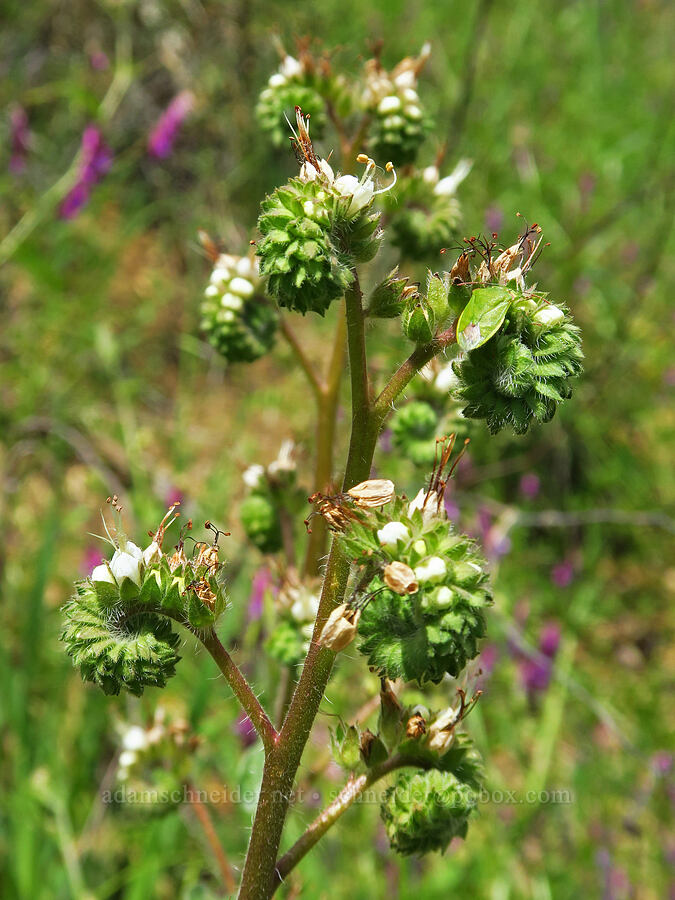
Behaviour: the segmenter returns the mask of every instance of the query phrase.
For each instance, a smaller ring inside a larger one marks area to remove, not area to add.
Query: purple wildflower
[[[252,580],[252,587],[249,599],[248,612],[248,617],[249,621],[253,621],[257,620],[261,617],[263,610],[263,605],[265,592],[272,586],[273,580],[269,569],[263,566],[257,570]]]
[[[444,508],[448,519],[455,522],[459,519],[460,513],[459,507],[453,498],[449,490],[446,490],[444,497]]]
[[[101,132],[96,126],[90,125],[83,132],[81,143],[79,171],[76,183],[64,199],[60,209],[60,216],[65,219],[74,218],[89,199],[92,189],[101,179],[110,168],[112,161],[112,153],[104,141]]]
[[[536,694],[545,692],[550,684],[553,668],[553,661],[559,649],[561,634],[558,624],[554,622],[548,622],[540,629],[538,645],[538,655],[534,657],[526,657],[521,660],[519,667],[521,682],[528,696],[532,699]]]
[[[173,145],[181,125],[194,106],[194,95],[189,91],[181,91],[170,103],[157,122],[150,134],[148,141],[148,151],[150,155],[158,159],[163,159],[169,156],[173,149]]]
[[[561,637],[561,631],[559,625],[555,622],[547,622],[541,629],[539,639],[539,652],[550,659],[555,657],[559,648]]]
[[[528,499],[534,499],[539,494],[541,483],[541,481],[538,475],[532,472],[527,472],[521,478],[519,484],[519,489],[521,494]]]
[[[101,563],[103,555],[100,547],[91,546],[86,549],[83,555],[81,566],[81,571],[86,575],[90,575],[94,568]]]
[[[511,542],[507,535],[503,533],[498,524],[493,523],[492,515],[486,507],[481,507],[478,512],[478,532],[486,554],[489,560],[496,561],[508,553],[511,547]]]
[[[102,51],[91,52],[89,57],[89,61],[91,68],[97,71],[106,71],[109,67],[109,60],[107,55]]]
[[[492,643],[486,645],[482,650],[477,661],[477,665],[478,677],[476,681],[476,690],[484,690],[487,681],[493,672],[495,668],[499,655],[499,651],[496,644]]]
[[[575,572],[573,562],[568,559],[560,562],[553,566],[551,570],[551,581],[556,587],[563,588],[568,587],[574,579]]]
[[[15,175],[21,174],[25,170],[30,138],[30,134],[27,114],[24,108],[18,105],[13,107],[10,113],[11,145],[11,155],[9,165],[10,172]]]
[[[257,739],[257,732],[252,722],[243,711],[238,717],[233,727],[234,732],[239,738],[243,748],[245,749],[253,745]]]
[[[656,776],[662,777],[668,774],[671,770],[673,766],[673,755],[667,751],[662,750],[656,752],[652,757],[650,763],[652,770]]]

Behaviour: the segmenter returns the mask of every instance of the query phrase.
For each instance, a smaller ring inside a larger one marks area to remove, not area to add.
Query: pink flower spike
[[[174,143],[181,125],[194,106],[195,99],[193,93],[186,90],[178,94],[170,103],[157,122],[150,134],[148,141],[148,151],[150,155],[158,159],[165,159],[172,153]]]

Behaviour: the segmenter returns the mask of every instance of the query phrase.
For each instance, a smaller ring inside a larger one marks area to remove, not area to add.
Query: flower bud
[[[562,323],[565,317],[564,311],[558,307],[551,304],[537,311],[532,317],[533,323],[540,326],[546,326],[550,327]]]
[[[426,562],[415,568],[415,575],[420,583],[431,581],[437,581],[443,578],[448,570],[445,562],[442,558],[435,556],[429,558]]]
[[[90,577],[93,582],[106,582],[114,584],[115,583],[115,579],[107,564],[102,564],[95,567],[92,572]]]
[[[435,332],[436,322],[434,312],[423,297],[415,302],[409,304],[402,315],[402,326],[405,337],[419,344],[427,343],[432,340]]]
[[[410,537],[410,533],[407,527],[401,522],[387,522],[383,527],[377,531],[377,536],[381,545],[386,546],[395,546],[400,541],[407,541]]]
[[[128,552],[117,549],[110,562],[110,569],[116,580],[119,582],[124,578],[128,578],[140,587],[140,566],[141,560],[137,557]]]
[[[157,541],[153,540],[143,552],[143,562],[145,566],[149,568],[158,565],[162,556],[162,551]]]
[[[323,646],[336,652],[343,650],[351,643],[356,634],[361,613],[360,609],[352,609],[347,604],[343,603],[332,612],[325,624],[319,638],[319,643]]]
[[[411,594],[415,593],[419,587],[414,571],[407,565],[397,561],[390,563],[385,567],[383,577],[384,582],[391,590],[400,595]]]
[[[408,277],[400,275],[396,266],[385,279],[376,286],[371,295],[368,307],[368,314],[373,317],[380,318],[392,318],[401,314],[405,302],[417,295],[416,286],[408,284]]]

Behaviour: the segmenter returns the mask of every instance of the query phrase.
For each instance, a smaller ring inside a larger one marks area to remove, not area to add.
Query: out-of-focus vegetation
[[[115,784],[119,720],[147,723],[159,702],[202,739],[184,776],[199,789],[255,789],[263,757],[236,729],[237,710],[210,660],[186,645],[177,676],[163,693],[110,700],[82,683],[59,644],[59,607],[100,554],[94,539],[105,495],[116,491],[137,534],[154,526],[168,501],[183,496],[185,514],[229,528],[230,610],[223,620],[223,637],[256,662],[255,685],[271,706],[279,672],[254,651],[265,639],[265,616],[249,620],[249,594],[260,557],[246,547],[237,518],[245,466],[274,459],[283,438],[294,437],[308,466],[312,437],[311,405],[285,345],[253,367],[225,367],[198,335],[199,305],[209,268],[195,237],[202,227],[235,253],[245,251],[263,194],[296,169],[289,151],[271,149],[252,115],[257,97],[277,62],[272,33],[310,35],[334,50],[339,65],[358,67],[370,41],[382,39],[384,63],[393,63],[431,38],[433,53],[420,86],[450,158],[470,157],[475,167],[461,189],[465,232],[517,231],[516,210],[540,223],[550,244],[538,265],[540,283],[570,306],[583,331],[587,370],[576,394],[551,424],[518,439],[473,427],[470,457],[457,476],[453,497],[462,525],[480,535],[493,562],[497,602],[482,678],[485,694],[468,724],[487,762],[493,801],[484,806],[467,843],[420,862],[396,859],[388,850],[374,804],[363,803],[351,811],[288,880],[283,897],[665,897],[675,854],[672,740],[672,520],[673,358],[675,127],[672,116],[674,6],[657,0],[418,4],[390,1],[275,4],[232,2],[21,3],[7,0],[1,36],[0,304],[1,629],[0,894],[14,898],[202,897],[217,892],[217,869],[190,804],[147,811],[100,800]],[[303,801],[291,810],[286,841],[295,839],[342,777],[325,759],[332,705],[355,711],[378,685],[346,656],[329,693],[302,771]],[[59,217],[62,201],[76,179],[81,135],[89,123],[99,124],[113,162],[77,216]],[[252,805],[233,801],[211,806],[210,813],[232,864],[243,859]],[[148,154],[148,134],[164,109],[180,91],[192,91],[195,103],[165,159]],[[299,323],[309,353],[320,359],[334,324],[334,310],[324,321]],[[383,446],[378,470],[414,490],[423,473],[388,456]],[[370,348],[383,371],[407,352],[393,328],[385,345]],[[547,633],[561,631],[551,680],[532,668],[548,659]],[[11,157],[19,106],[28,116],[21,162]],[[562,802],[526,802],[527,791],[566,791]]]

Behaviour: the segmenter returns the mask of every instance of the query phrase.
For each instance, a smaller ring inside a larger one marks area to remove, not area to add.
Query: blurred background
[[[387,67],[432,40],[432,54],[418,89],[436,122],[425,162],[446,142],[449,161],[468,156],[475,166],[460,190],[465,234],[499,230],[508,244],[519,228],[516,211],[540,223],[550,244],[537,267],[539,285],[569,306],[583,330],[586,370],[574,397],[549,424],[520,439],[475,428],[470,452],[452,490],[460,526],[480,536],[494,572],[496,603],[481,664],[484,695],[467,725],[486,759],[493,802],[483,805],[466,842],[423,860],[398,859],[388,850],[374,802],[353,808],[279,892],[288,897],[660,898],[674,895],[673,620],[673,355],[675,139],[672,63],[675,6],[659,0],[529,0],[426,3],[403,0],[298,0],[288,7],[261,0],[4,1],[0,49],[0,457],[2,542],[0,546],[0,741],[0,895],[9,898],[158,898],[219,896],[218,870],[197,811],[187,804],[140,810],[100,799],[116,785],[121,735],[160,716],[187,740],[177,764],[184,782],[200,787],[256,788],[262,760],[212,662],[187,641],[177,675],[164,692],[110,699],[83,683],[59,644],[60,606],[100,557],[100,509],[113,491],[120,495],[130,533],[141,538],[176,498],[197,522],[209,517],[226,529],[231,607],[220,628],[270,706],[279,669],[257,652],[267,627],[261,599],[272,575],[244,538],[237,517],[246,466],[275,460],[282,439],[296,439],[301,467],[311,465],[312,403],[285,344],[253,366],[226,367],[199,335],[199,305],[210,268],[196,236],[203,228],[232,253],[246,253],[262,196],[297,169],[291,153],[270,147],[253,114],[259,93],[278,64],[275,35],[292,51],[294,36],[308,35],[334,51],[335,67],[356,73],[377,39]],[[285,842],[295,839],[343,777],[324,755],[335,710],[349,719],[378,687],[354,653],[340,662],[300,774],[307,798],[291,810]],[[227,801],[207,810],[233,867],[243,859],[252,809],[250,803]],[[377,470],[414,492],[423,475],[382,446]],[[320,360],[335,324],[334,311],[324,320],[297,323],[309,354]],[[371,348],[382,374],[407,353],[393,326]],[[166,145],[148,144],[153,127],[180,96]],[[82,140],[95,143],[93,170],[84,177],[77,159]]]

